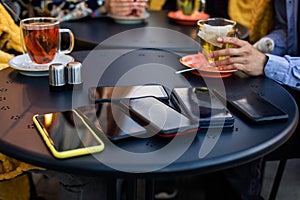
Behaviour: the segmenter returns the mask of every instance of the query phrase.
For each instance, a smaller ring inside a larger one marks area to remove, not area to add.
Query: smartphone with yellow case
[[[69,111],[49,113],[47,114],[37,114],[33,116],[33,121],[51,153],[52,153],[54,157],[62,159],[67,158],[100,152],[104,150],[104,144],[93,128],[78,114],[76,110],[69,110]]]

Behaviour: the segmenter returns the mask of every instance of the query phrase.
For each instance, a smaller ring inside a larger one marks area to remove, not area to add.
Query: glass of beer
[[[55,58],[56,53],[60,53],[65,54],[69,53],[73,50],[74,44],[74,36],[70,29],[60,29],[60,20],[56,18],[48,17],[35,17],[33,18],[29,18],[21,20],[20,26],[21,30],[21,35],[22,45],[24,50],[29,56],[32,62],[39,64],[46,64],[51,62]],[[70,37],[69,47],[65,50],[61,50],[61,33],[68,33]]]
[[[181,10],[184,15],[192,15],[198,12],[200,8],[200,0],[177,0],[177,6],[178,10]]]
[[[209,55],[213,51],[232,47],[228,44],[222,44],[217,42],[217,38],[226,36],[229,37],[235,37],[235,30],[236,22],[234,21],[223,18],[209,18],[204,20],[200,20],[197,22],[199,29],[198,35],[200,39],[200,48],[201,46],[200,52],[202,52],[207,59],[209,63],[213,63],[214,61],[219,60],[225,59],[225,57],[212,58],[208,58],[208,53]]]

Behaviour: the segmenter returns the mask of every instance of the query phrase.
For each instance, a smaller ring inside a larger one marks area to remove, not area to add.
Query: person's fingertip
[[[220,37],[218,37],[217,40],[217,42],[222,42],[224,40]]]

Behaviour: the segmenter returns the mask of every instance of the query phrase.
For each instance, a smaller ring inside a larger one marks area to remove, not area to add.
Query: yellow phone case
[[[78,113],[77,111],[73,110],[72,110],[80,119],[90,132],[93,136],[99,143],[99,145],[86,147],[82,148],[73,149],[62,151],[58,151],[55,147],[54,143],[46,129],[43,124],[40,123],[37,118],[39,115],[37,114],[33,116],[33,121],[42,137],[48,148],[53,155],[55,157],[61,159],[79,156],[90,154],[103,151],[105,146],[103,142],[97,135],[94,131],[85,121]]]

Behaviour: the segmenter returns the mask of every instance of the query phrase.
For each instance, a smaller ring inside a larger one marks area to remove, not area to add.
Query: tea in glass
[[[231,37],[235,37],[235,28],[236,22],[234,21],[222,18],[208,18],[210,19],[200,20],[197,23],[199,27],[198,37],[199,35],[200,41],[201,51],[210,63],[212,63],[217,60],[221,60],[226,58],[227,57],[209,58],[208,56],[211,52],[222,49],[229,48],[232,46],[230,44],[226,44],[218,43],[217,40],[218,37],[225,37],[223,36]]]
[[[30,18],[22,20],[20,26],[21,27],[22,43],[24,51],[27,53],[32,61],[37,64],[46,64],[51,62],[54,58],[57,53],[69,53],[72,51],[74,44],[74,37],[72,32],[68,29],[60,29],[60,22],[58,19],[49,17],[38,17],[34,18]],[[68,49],[61,51],[60,48],[60,32],[65,32],[69,33],[70,39],[70,44]]]

